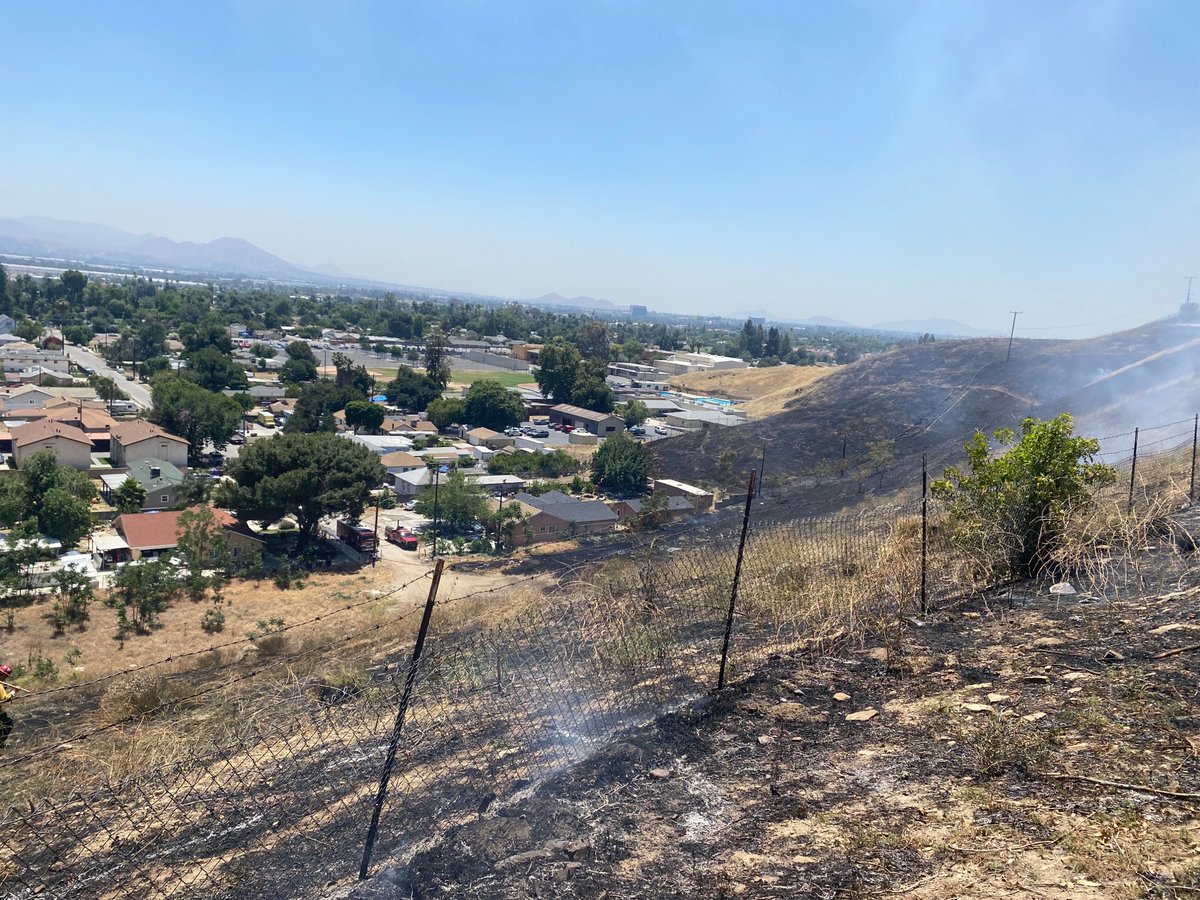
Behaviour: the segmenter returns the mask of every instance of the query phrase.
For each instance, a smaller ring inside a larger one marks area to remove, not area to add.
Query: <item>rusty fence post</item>
[[[756,473],[751,469],[748,484],[743,521],[725,626],[721,654],[718,682],[718,690],[725,686],[727,664],[735,613],[737,595],[743,561],[744,551],[747,538],[752,506],[756,488]]]
[[[929,494],[928,483],[927,456],[922,454],[922,489],[921,512],[921,558],[920,581],[920,607],[922,615],[928,614],[927,584],[928,540],[928,498]]]
[[[1197,461],[1198,439],[1200,436],[1200,414],[1197,414],[1194,419],[1193,442],[1191,460],[1191,468],[1189,488],[1189,501],[1196,500],[1195,489]]]
[[[1137,467],[1139,436],[1139,429],[1135,427],[1134,433],[1133,452],[1132,457],[1127,509],[1132,512],[1134,500],[1134,490]]]
[[[430,587],[408,670],[375,799],[371,821],[369,825],[359,875],[360,881],[367,878],[382,810],[387,797],[388,787],[408,707],[418,671],[418,667],[434,607],[444,565],[444,559],[437,558]]]

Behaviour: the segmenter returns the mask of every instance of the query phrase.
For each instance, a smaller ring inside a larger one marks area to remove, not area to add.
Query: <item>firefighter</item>
[[[13,728],[13,720],[7,713],[4,707],[15,698],[16,692],[24,689],[14,684],[6,684],[12,673],[12,669],[8,664],[0,665],[0,749],[3,748]]]

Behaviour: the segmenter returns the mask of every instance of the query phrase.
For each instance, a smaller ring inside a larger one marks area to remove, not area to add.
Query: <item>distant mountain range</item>
[[[162,236],[132,233],[101,224],[69,221],[37,216],[0,219],[0,254],[58,260],[73,265],[92,264],[202,275],[238,276],[317,284],[356,284],[365,287],[422,291],[433,295],[467,297],[490,302],[507,302],[505,298],[413,286],[358,278],[329,263],[311,267],[291,263],[241,238],[222,237],[209,242],[178,242]],[[872,330],[970,337],[995,335],[953,320],[932,318],[890,322],[866,327]],[[627,308],[607,300],[584,296],[566,297],[555,292],[521,302],[537,306],[586,311],[615,311]],[[859,329],[864,327],[820,315],[797,321],[782,319],[764,309],[730,316],[735,319],[753,316],[793,324],[842,329]]]
[[[293,264],[240,238],[224,237],[205,243],[181,242],[149,234],[138,235],[100,224],[74,222],[34,216],[17,218],[0,218],[0,252],[15,255],[45,257],[191,272],[288,279],[309,278],[314,275],[344,279],[350,277],[335,266],[328,264],[311,268]]]
[[[590,310],[615,310],[621,308],[607,300],[583,296],[568,298],[556,293],[549,293],[539,297],[522,301],[536,306],[569,307]]]

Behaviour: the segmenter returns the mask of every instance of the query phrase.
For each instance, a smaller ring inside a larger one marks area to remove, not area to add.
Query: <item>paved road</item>
[[[150,390],[146,385],[134,382],[110,366],[106,361],[90,352],[86,349],[77,345],[67,345],[66,350],[67,354],[71,360],[81,367],[94,369],[97,374],[111,378],[121,390],[125,392],[135,404],[144,409],[148,409],[152,406]]]

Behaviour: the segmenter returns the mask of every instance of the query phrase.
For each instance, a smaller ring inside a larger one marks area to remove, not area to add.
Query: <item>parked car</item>
[[[531,430],[529,437],[530,436],[536,438],[548,438],[550,435],[550,431],[544,428]]]
[[[641,436],[646,434],[646,430],[643,426],[635,425],[629,429],[630,433],[634,435]]]
[[[664,435],[668,434],[668,429],[663,426],[656,426],[654,430],[656,434]]]
[[[407,511],[411,511],[415,510],[416,502],[415,500],[408,500],[403,504],[403,508]]]
[[[236,445],[240,445],[245,444],[246,440],[245,436],[240,433],[234,433],[229,439],[228,443]]]

